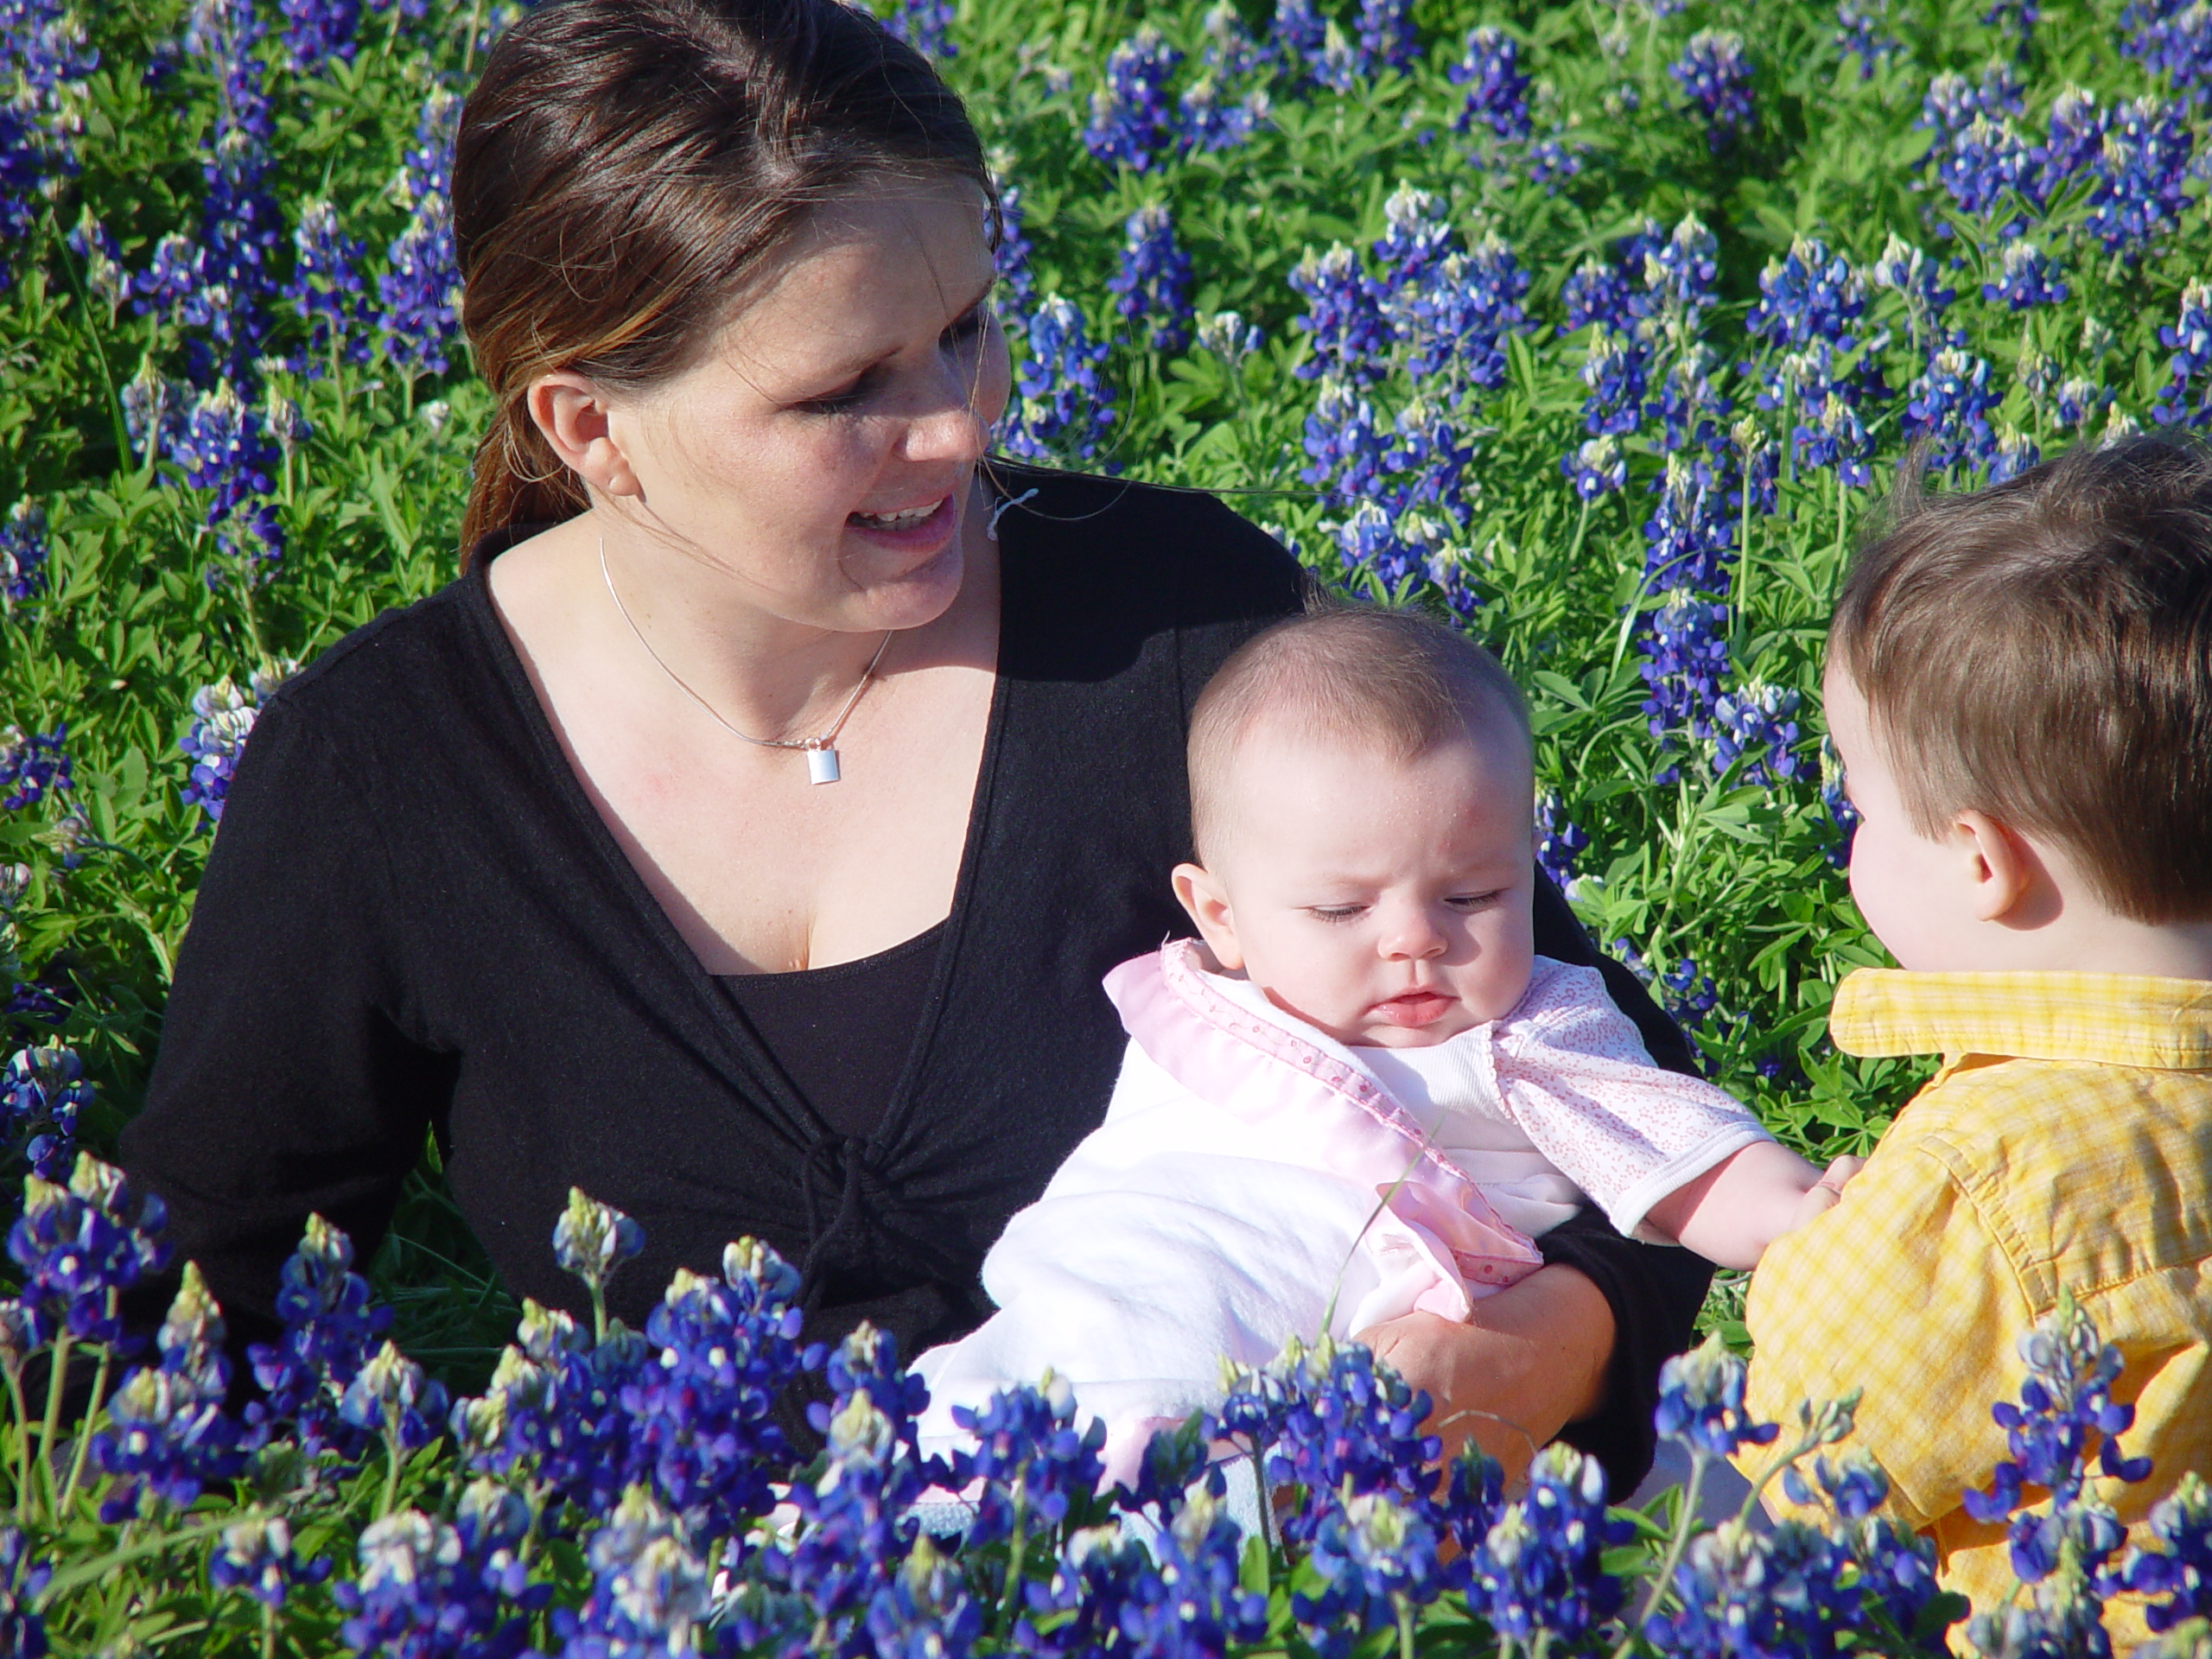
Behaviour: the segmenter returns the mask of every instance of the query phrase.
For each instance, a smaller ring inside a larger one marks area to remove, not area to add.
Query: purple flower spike
[[[1153,203],[1139,209],[1125,224],[1126,240],[1120,267],[1108,283],[1108,289],[1118,296],[1116,309],[1125,319],[1150,321],[1146,342],[1153,351],[1177,353],[1190,342],[1192,310],[1188,292],[1192,271],[1191,257],[1177,245],[1172,218],[1166,207]]]
[[[1691,107],[1703,116],[1709,149],[1716,155],[1730,147],[1738,136],[1749,130],[1754,121],[1751,67],[1741,35],[1732,31],[1706,29],[1694,34],[1678,59],[1668,71],[1681,89]]]

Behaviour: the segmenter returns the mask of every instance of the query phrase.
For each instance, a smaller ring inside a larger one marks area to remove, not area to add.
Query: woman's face
[[[1008,397],[1008,356],[989,307],[994,270],[979,191],[963,181],[938,184],[885,182],[820,207],[696,365],[636,399],[610,399],[607,427],[639,484],[638,516],[737,584],[749,605],[778,619],[833,630],[862,632],[921,626],[944,613],[959,590],[969,538],[973,474]]]

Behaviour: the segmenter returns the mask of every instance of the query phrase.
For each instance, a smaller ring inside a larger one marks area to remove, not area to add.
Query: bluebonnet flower
[[[1105,68],[1105,85],[1092,95],[1090,120],[1081,135],[1085,147],[1102,164],[1123,165],[1141,172],[1172,155],[1176,148],[1175,124],[1167,103],[1166,85],[1182,58],[1154,26],[1147,23],[1110,53]]]
[[[280,238],[281,217],[266,181],[273,165],[274,111],[264,85],[265,67],[256,53],[266,33],[250,0],[194,0],[183,41],[186,52],[203,61],[218,83],[218,118],[203,147],[202,173],[206,186],[199,245],[170,250],[172,262],[189,257],[192,279],[175,308],[181,320],[209,337],[191,341],[192,378],[202,388],[222,379],[249,385],[267,327],[264,302],[268,264]],[[174,263],[154,290],[177,295],[176,268]]]
[[[2071,86],[2057,94],[2047,119],[2038,194],[2048,200],[2063,185],[2096,162],[2101,151],[2107,118],[2094,90]]]
[[[2183,188],[2190,175],[2195,140],[2186,104],[2143,97],[2117,105],[2110,114],[2093,168],[2095,177],[2085,226],[2107,251],[2134,264],[2164,234],[2177,226],[2188,201]]]
[[[369,1524],[357,1546],[358,1576],[335,1588],[333,1598],[348,1616],[338,1632],[351,1652],[408,1655],[410,1659],[504,1659],[521,1654],[528,1641],[528,1618],[550,1597],[550,1585],[530,1586],[520,1550],[532,1527],[529,1508],[520,1496],[488,1480],[479,1480],[463,1491],[451,1524],[410,1509],[398,1510]]]
[[[1410,69],[1419,60],[1419,45],[1412,16],[1412,0],[1361,0],[1356,37],[1362,76],[1370,74],[1383,67],[1403,71]]]
[[[1886,30],[1888,0],[1841,0],[1837,9],[1835,43],[1840,54],[1858,58],[1860,81],[1870,79],[1881,61],[1903,51],[1902,43]]]
[[[1929,257],[1891,232],[1883,253],[1868,272],[1873,283],[1897,293],[1904,303],[1911,343],[1931,353],[1947,339],[1941,321],[1955,296],[1953,289],[1942,284],[1939,267]]]
[[[351,63],[356,50],[355,35],[360,22],[360,0],[278,0],[278,10],[284,19],[283,51],[291,67],[301,73],[313,73],[331,58]]]
[[[0,1133],[37,1178],[54,1184],[66,1180],[74,1159],[76,1123],[79,1112],[92,1103],[92,1090],[76,1052],[66,1046],[31,1046],[15,1052],[0,1073]]]
[[[1794,718],[1800,702],[1799,693],[1754,680],[1716,700],[1713,715],[1714,769],[1722,775],[1742,760],[1741,783],[1774,788],[1795,779],[1801,764],[1795,750],[1800,731]]]
[[[1168,1659],[1215,1659],[1237,1644],[1256,1642],[1268,1630],[1267,1598],[1243,1587],[1239,1571],[1244,1539],[1217,1496],[1217,1477],[1190,1483],[1161,1504],[1166,1523],[1143,1544],[1121,1536],[1111,1526],[1079,1529],[1067,1541],[1046,1581],[1030,1589],[1031,1612],[1069,1615],[1065,1623],[1048,1629],[1042,1619],[1025,1624],[1020,1638],[1023,1650],[1076,1656],[1110,1650],[1116,1637],[1133,1652]]]
[[[1820,747],[1821,798],[1834,828],[1835,836],[1827,854],[1830,863],[1840,869],[1848,866],[1852,843],[1860,816],[1847,797],[1847,782],[1832,739],[1824,735]]]
[[[1658,396],[1649,407],[1661,417],[1662,449],[1674,453],[1693,444],[1703,449],[1715,447],[1729,408],[1713,386],[1712,375],[1718,364],[1708,348],[1693,340],[1669,363],[1659,381]]]
[[[1471,251],[1447,252],[1419,286],[1402,288],[1385,303],[1385,312],[1407,348],[1407,370],[1417,378],[1442,374],[1463,385],[1489,390],[1503,385],[1508,371],[1504,338],[1529,326],[1522,303],[1531,281],[1509,246],[1491,232]]]
[[[2041,8],[2037,0],[1993,0],[1980,16],[1983,26],[2018,36],[2018,52],[2024,56],[2034,26],[2039,19]]]
[[[0,291],[12,280],[5,251],[28,237],[39,214],[39,204],[60,179],[78,171],[74,139],[82,128],[86,79],[98,66],[99,54],[87,46],[84,28],[54,0],[11,0],[0,12]]]
[[[1706,459],[1691,460],[1680,453],[1669,455],[1663,474],[1652,486],[1659,499],[1643,528],[1647,542],[1645,590],[1655,594],[1677,589],[1719,590],[1725,584],[1725,565],[1732,559],[1737,514],[1731,509],[1729,493]]]
[[[121,263],[121,249],[103,223],[87,208],[81,213],[78,226],[68,233],[66,245],[86,264],[85,283],[92,296],[107,306],[111,321],[130,296],[132,285],[130,275]]]
[[[1247,357],[1259,351],[1265,343],[1265,333],[1255,324],[1247,326],[1238,312],[1224,310],[1200,320],[1195,331],[1198,347],[1219,357],[1233,369]]]
[[[1438,1532],[1421,1510],[1380,1491],[1347,1497],[1325,1511],[1316,1529],[1306,1563],[1323,1584],[1319,1594],[1293,1592],[1294,1615],[1320,1655],[1338,1656],[1349,1651],[1357,1636],[1375,1628],[1410,1628],[1412,1609],[1434,1599],[1445,1586],[1438,1570]]]
[[[18,1300],[34,1320],[41,1341],[65,1335],[73,1341],[111,1344],[121,1343],[124,1332],[115,1306],[120,1295],[167,1263],[168,1247],[162,1238],[166,1213],[157,1196],[133,1192],[119,1171],[80,1151],[66,1187],[31,1176],[25,1179],[23,1209],[9,1232],[8,1253],[22,1271]]]
[[[628,1478],[631,1420],[621,1408],[621,1396],[652,1361],[640,1337],[616,1322],[596,1344],[567,1314],[526,1300],[514,1342],[504,1351],[485,1395],[456,1403],[450,1424],[471,1468],[507,1473],[524,1468],[534,1482],[589,1515],[602,1515],[615,1503]]]
[[[1453,124],[1456,130],[1467,133],[1479,124],[1500,140],[1525,141],[1533,130],[1527,99],[1530,77],[1520,68],[1518,43],[1501,29],[1486,24],[1469,31],[1462,60],[1446,70],[1449,80],[1469,88]]]
[[[1373,245],[1377,272],[1371,284],[1378,296],[1392,296],[1427,284],[1446,257],[1458,246],[1457,238],[1443,215],[1441,201],[1431,193],[1402,183],[1385,201],[1385,234]]]
[[[1983,284],[1981,291],[1985,301],[2004,302],[2011,310],[2020,311],[2037,305],[2063,303],[2070,289],[2058,272],[2057,264],[2031,242],[2018,241],[2006,245],[1998,281]]]
[[[1464,528],[1472,511],[1463,484],[1464,473],[1474,456],[1471,446],[1462,442],[1450,417],[1439,407],[1418,397],[1400,410],[1394,422],[1395,439],[1383,457],[1383,463],[1400,480],[1392,494],[1398,509],[1434,507],[1455,524]]]
[[[1277,0],[1273,16],[1270,43],[1286,58],[1315,59],[1324,51],[1327,23],[1313,0]]]
[[[282,1607],[294,1586],[317,1584],[328,1575],[332,1563],[322,1558],[302,1560],[296,1554],[290,1527],[282,1516],[251,1512],[224,1529],[208,1560],[208,1580],[214,1588],[239,1591],[269,1608]]]
[[[294,275],[286,290],[300,315],[311,325],[310,340],[297,365],[301,372],[319,376],[327,360],[334,358],[359,364],[368,360],[367,318],[361,269],[366,245],[345,233],[329,201],[317,200],[306,204],[294,233],[295,255]]]
[[[928,1535],[918,1537],[897,1573],[871,1598],[866,1624],[876,1654],[882,1659],[965,1659],[982,1630],[982,1611],[957,1564],[940,1553]]]
[[[1695,33],[1669,71],[1689,103],[1704,118],[1709,150],[1719,154],[1751,127],[1754,119],[1751,71],[1741,35],[1732,31],[1703,29]]]
[[[2212,425],[2212,283],[2198,277],[2185,285],[2176,321],[2158,327],[2158,342],[2170,352],[2167,384],[2161,388],[2152,412],[2154,420],[2162,424],[2181,423],[2195,429]]]
[[[48,555],[46,514],[37,504],[26,499],[15,504],[0,526],[0,612],[12,613],[16,607],[34,601],[43,593],[46,584],[45,568]]]
[[[36,1608],[54,1572],[49,1562],[31,1560],[25,1535],[14,1526],[0,1526],[0,1652],[16,1659],[41,1659],[49,1651],[43,1618]]]
[[[620,1263],[639,1255],[645,1245],[643,1230],[631,1217],[611,1206],[589,1198],[580,1188],[571,1187],[564,1211],[556,1224],[551,1241],[556,1262],[563,1271],[583,1281],[593,1298],[602,1338],[605,1332],[604,1295],[607,1283]]]
[[[224,1408],[231,1371],[223,1353],[224,1323],[196,1265],[188,1262],[180,1289],[157,1335],[158,1363],[133,1369],[108,1401],[109,1426],[94,1435],[91,1451],[94,1465],[114,1479],[100,1508],[103,1520],[158,1519],[164,1510],[187,1510],[209,1484],[226,1480],[242,1471],[251,1443]]]
[[[1711,977],[1701,973],[1694,959],[1682,958],[1658,974],[1656,989],[1670,1016],[1685,1027],[1698,1027],[1719,1005],[1718,988]]]
[[[1655,1425],[1658,1434],[1713,1459],[1729,1459],[1746,1446],[1770,1446],[1779,1434],[1779,1425],[1759,1423],[1748,1414],[1744,1399],[1748,1370],[1744,1360],[1729,1351],[1716,1332],[1697,1349],[1669,1359],[1661,1370]]]
[[[2050,403],[2051,419],[2063,429],[2085,430],[2095,416],[2110,405],[2113,398],[2111,390],[2083,377],[2069,377],[2054,389]],[[2162,409],[2155,405],[2152,410],[2154,419],[2159,416]]]
[[[1569,276],[1560,293],[1566,319],[1560,327],[1562,334],[1570,334],[1592,323],[1624,332],[1631,331],[1637,312],[1626,271],[1611,262],[1593,257],[1587,259]]]
[[[2005,121],[1978,114],[1935,156],[1937,177],[1961,213],[1979,217],[2003,206],[2009,198],[2015,198],[2037,208],[2038,160],[2031,146]],[[2017,235],[2026,220],[2017,214],[1998,228],[2001,236]],[[1938,234],[1948,234],[1950,227],[1940,225]]]
[[[2147,1541],[2133,1549],[2115,1580],[2118,1586],[2152,1599],[2145,1610],[2146,1622],[2152,1631],[2164,1633],[2186,1619],[2212,1617],[2212,1491],[2196,1471],[2185,1471],[2172,1493],[2152,1508],[2143,1526]]]
[[[1270,1487],[1289,1484],[1303,1489],[1304,1500],[1285,1522],[1284,1535],[1294,1542],[1310,1542],[1332,1505],[1346,1498],[1385,1492],[1399,1501],[1426,1506],[1436,1483],[1429,1465],[1438,1456],[1440,1443],[1422,1428],[1430,1403],[1363,1346],[1325,1339],[1310,1348],[1294,1339],[1267,1367],[1230,1373],[1224,1403],[1207,1421],[1207,1438],[1229,1440],[1255,1455]]]
[[[1770,262],[1759,278],[1761,297],[1745,322],[1746,332],[1775,346],[1802,349],[1815,341],[1827,342],[1847,352],[1854,345],[1851,328],[1866,308],[1865,283],[1843,256],[1833,253],[1820,241],[1798,235],[1783,259]]]
[[[1226,91],[1268,69],[1273,59],[1273,49],[1255,40],[1235,6],[1219,0],[1205,13],[1200,27],[1205,41],[1199,58],[1204,74],[1217,82]]]
[[[2006,424],[2000,424],[1988,466],[1987,480],[1993,485],[2004,483],[2020,475],[2040,463],[2040,448],[2031,437]]]
[[[1016,368],[1016,399],[1001,434],[1006,453],[1027,460],[1065,455],[1085,460],[1095,454],[1098,438],[1116,417],[1111,394],[1103,387],[1097,371],[1108,354],[1105,344],[1088,341],[1083,315],[1072,302],[1056,293],[1046,295],[1026,321],[1027,354]]]
[[[1940,470],[1961,465],[1975,473],[1986,469],[1993,452],[1994,440],[1987,416],[2002,402],[2001,391],[1992,386],[1989,365],[1985,359],[1961,349],[1947,347],[1933,355],[1925,372],[1912,383],[1907,410],[1907,436],[1931,438],[1930,465]]]
[[[1463,554],[1452,553],[1440,546],[1433,549],[1426,562],[1426,574],[1441,598],[1449,614],[1463,627],[1471,627],[1481,609],[1484,600]]]
[[[1634,432],[1642,423],[1648,385],[1648,353],[1633,337],[1602,328],[1593,332],[1586,347],[1581,377],[1586,387],[1584,428],[1592,435],[1624,436]]]
[[[1021,1386],[997,1392],[983,1408],[954,1407],[953,1421],[975,1437],[976,1446],[966,1468],[981,1483],[976,1515],[967,1538],[970,1548],[1008,1538],[1019,1531],[1030,1535],[1058,1527],[1068,1514],[1071,1501],[1094,1493],[1103,1471],[1097,1453],[1106,1433],[1102,1419],[1078,1431],[1074,1420],[1076,1402],[1070,1385],[1047,1373],[1040,1387]]]
[[[1269,105],[1264,88],[1255,88],[1240,96],[1234,96],[1217,76],[1206,73],[1185,89],[1179,100],[1179,118],[1184,143],[1192,149],[1217,152],[1236,147],[1248,141],[1268,112]]]
[[[1718,242],[1697,215],[1688,213],[1662,240],[1643,237],[1642,269],[1645,287],[1656,304],[1662,324],[1679,340],[1688,338],[1716,297]]]
[[[2202,3],[2188,3],[2186,0],[2135,0],[2120,13],[2121,49],[2166,79],[2173,90],[2200,107],[2212,101],[2212,12]]]
[[[257,716],[260,699],[248,697],[226,677],[213,684],[199,688],[190,701],[194,719],[178,747],[192,761],[189,776],[181,796],[184,805],[200,807],[211,823],[219,822],[228,787],[238,760]]]
[[[2139,1482],[2150,1473],[2149,1459],[2124,1456],[2117,1439],[2134,1423],[2135,1408],[2113,1401],[2110,1392],[2125,1363],[2117,1348],[2101,1342],[2088,1315],[2069,1297],[2019,1340],[2020,1353],[2029,1370],[2017,1403],[1999,1402],[1991,1414],[2005,1433],[2010,1456],[1995,1465],[1987,1491],[1968,1490],[1961,1502],[1970,1517],[1986,1523],[2006,1522],[2012,1565],[2021,1583],[2035,1586],[2058,1572],[2064,1555],[2082,1572],[2093,1574],[2121,1542],[2122,1529],[2091,1487],[2090,1451],[2095,1451],[2095,1472],[2112,1481]],[[2031,1488],[2049,1494],[2047,1509],[2029,1494]]]
[[[189,387],[179,380],[160,374],[149,360],[119,393],[129,437],[140,466],[149,466],[156,460],[170,454],[183,437],[184,410],[192,398]]]
[[[899,0],[884,21],[887,29],[930,59],[942,62],[957,55],[957,48],[950,37],[957,8],[951,0]]]
[[[1422,526],[1414,514],[1395,514],[1374,499],[1359,501],[1348,516],[1335,525],[1341,558],[1348,571],[1371,573],[1384,594],[1395,597],[1409,577],[1427,569]]]
[[[27,734],[13,724],[0,729],[0,808],[11,811],[35,805],[50,793],[64,793],[73,787],[71,761],[64,747],[67,727],[62,723],[49,733]]]
[[[224,549],[272,564],[281,556],[284,539],[264,499],[274,488],[272,474],[282,459],[278,448],[265,435],[261,413],[244,404],[227,378],[195,399],[169,441],[168,455],[185,473],[189,486],[210,492],[204,523],[219,531]]]
[[[427,190],[416,198],[409,222],[388,248],[386,270],[377,277],[381,309],[377,321],[378,348],[393,365],[410,375],[445,372],[449,365],[445,352],[458,327],[461,290],[448,203],[442,194]]]
[[[342,1421],[361,1431],[380,1434],[385,1440],[396,1462],[401,1453],[418,1449],[437,1435],[448,1405],[444,1388],[386,1339],[347,1382],[340,1397],[339,1414]]]
[[[1834,374],[1832,350],[1824,340],[1803,353],[1784,358],[1778,378],[1791,387],[1796,396],[1797,417],[1791,429],[1792,450],[1799,465],[1835,470],[1844,483],[1856,486],[1872,482],[1872,440],[1858,411],[1853,383]],[[1759,400],[1770,408],[1777,399],[1769,391]]]
[[[993,253],[1001,312],[1018,316],[1023,314],[1033,295],[1033,276],[1029,268],[1034,248],[1024,230],[1024,200],[1020,187],[1010,178],[1011,158],[996,151],[990,161],[998,202],[998,239]]]
[[[1681,731],[1699,741],[1712,736],[1712,716],[1728,665],[1726,606],[1696,599],[1685,588],[1670,592],[1664,605],[1646,618],[1641,638],[1643,660],[1639,671],[1649,691],[1642,706],[1653,736],[1666,739]]]
[[[1307,302],[1307,311],[1295,323],[1312,337],[1312,356],[1295,371],[1301,378],[1318,378],[1328,374],[1360,383],[1377,378],[1384,370],[1393,330],[1382,314],[1378,296],[1351,249],[1335,243],[1322,255],[1307,249],[1288,278],[1290,286]]]
[[[1616,439],[1609,435],[1587,440],[1561,460],[1561,470],[1569,480],[1579,499],[1586,502],[1599,495],[1624,487],[1626,478],[1626,460]]]
[[[1556,887],[1565,891],[1576,877],[1574,857],[1590,846],[1588,836],[1567,817],[1565,806],[1556,791],[1546,791],[1539,798],[1536,811],[1536,861]]]
[[[1524,1645],[1541,1630],[1554,1646],[1571,1651],[1623,1605],[1624,1586],[1602,1568],[1603,1551],[1633,1536],[1633,1523],[1611,1519],[1606,1513],[1605,1472],[1595,1460],[1560,1441],[1541,1449],[1529,1467],[1527,1494],[1507,1509],[1469,1560],[1469,1602],[1498,1633]]]
[[[1179,352],[1189,342],[1192,309],[1188,294],[1192,268],[1191,257],[1177,245],[1171,213],[1164,206],[1147,204],[1131,215],[1125,224],[1126,239],[1119,269],[1108,281],[1108,290],[1118,296],[1117,310],[1125,319],[1151,321],[1147,343],[1155,352]]]
[[[1678,1608],[1646,1619],[1643,1633],[1657,1651],[1688,1656],[1831,1654],[1849,1649],[1853,1636],[1878,1638],[1879,1628],[1868,1614],[1848,1547],[1799,1521],[1782,1521],[1765,1535],[1732,1518],[1713,1531],[1693,1539],[1672,1577]]]
[[[250,1345],[247,1356],[271,1417],[293,1423],[295,1436],[310,1455],[327,1446],[348,1457],[356,1455],[372,1437],[341,1416],[340,1405],[359,1371],[377,1351],[391,1317],[390,1309],[371,1305],[368,1284],[353,1268],[353,1249],[347,1236],[319,1216],[310,1216],[301,1244],[282,1267],[275,1310],[283,1327],[276,1343]]]

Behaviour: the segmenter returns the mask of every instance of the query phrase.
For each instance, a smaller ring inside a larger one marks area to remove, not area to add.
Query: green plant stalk
[[[1706,1448],[1694,1446],[1691,1450],[1691,1471],[1681,1490],[1681,1500],[1660,1570],[1649,1581],[1643,1604],[1622,1641],[1614,1650],[1611,1659],[1626,1659],[1644,1623],[1655,1613],[1681,1561],[1694,1524],[1698,1496],[1713,1459]]]
[[[94,1421],[105,1398],[113,1356],[112,1344],[101,1344],[96,1368],[90,1402],[79,1430],[68,1474],[57,1501],[56,1518],[59,1522],[61,1507],[66,1505],[77,1489],[86,1469]],[[109,1290],[109,1318],[114,1318],[118,1293]]]
[[[1740,641],[1739,653],[1746,652],[1751,639],[1750,599],[1752,588],[1752,507],[1751,451],[1745,449],[1739,531],[1738,559],[1732,611]]]
[[[35,1600],[32,1611],[42,1613],[64,1593],[96,1580],[127,1564],[218,1535],[230,1526],[264,1517],[267,1512],[257,1505],[243,1510],[228,1510],[207,1521],[174,1530],[161,1531],[140,1541],[125,1545],[104,1555],[57,1571]]]
[[[275,1659],[276,1632],[275,1605],[265,1601],[261,1604],[261,1630],[260,1659]]]
[[[49,1499],[49,1516],[58,1527],[60,1521],[60,1497],[52,1469],[52,1450],[59,1436],[67,1362],[73,1340],[66,1328],[55,1338],[43,1417],[39,1437],[38,1463]]]
[[[384,1438],[387,1458],[387,1473],[377,1514],[379,1520],[389,1516],[396,1504],[403,1453],[400,1433],[399,1411],[397,1406],[386,1405]]]
[[[1025,1494],[1021,1482],[1027,1472],[1026,1464],[1017,1473],[1013,1487],[1013,1519],[1009,1538],[1009,1550],[999,1622],[1003,1633],[1010,1635],[1018,1614],[1018,1604],[1023,1580],[1022,1567],[1027,1545],[1027,1516]]]
[[[1398,1659],[1415,1659],[1415,1629],[1413,1606],[1404,1592],[1394,1592],[1391,1599],[1396,1614],[1398,1641]]]

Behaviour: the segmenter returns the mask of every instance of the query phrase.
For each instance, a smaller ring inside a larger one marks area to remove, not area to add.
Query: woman
[[[1180,927],[1166,874],[1187,849],[1182,734],[1190,702],[1229,650],[1301,600],[1299,572],[1278,545],[1205,497],[985,464],[1009,375],[991,310],[990,181],[965,112],[920,58],[834,0],[569,0],[529,14],[497,45],[461,124],[453,194],[468,334],[499,409],[480,455],[460,581],[334,646],[264,709],[233,785],[179,965],[149,1103],[124,1144],[238,1326],[267,1319],[278,1266],[313,1210],[372,1247],[429,1130],[463,1211],[515,1293],[575,1306],[548,1240],[572,1184],[636,1216],[649,1242],[613,1300],[636,1323],[677,1265],[710,1266],[730,1237],[759,1235],[802,1266],[810,1336],[874,1320],[911,1355],[982,1319],[981,1255],[1103,1109],[1122,1042],[1101,976]],[[1547,1241],[1553,1264],[1484,1306],[1482,1327],[1402,1321],[1377,1343],[1436,1398],[1548,1437],[1569,1421],[1625,1492],[1648,1459],[1656,1366],[1686,1336],[1705,1282],[1701,1263],[1625,1242],[1590,1217]],[[1548,888],[1540,949],[1587,961],[1588,945]],[[1681,1039],[1618,970],[1619,995],[1680,1065]]]

